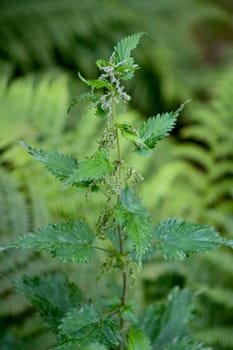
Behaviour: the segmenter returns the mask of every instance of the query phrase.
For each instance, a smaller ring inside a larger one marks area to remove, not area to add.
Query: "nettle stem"
[[[119,244],[121,257],[122,257],[121,261],[122,275],[122,283],[121,304],[121,308],[125,306],[126,302],[127,284],[127,273],[125,269],[125,257],[124,244],[122,232],[120,225],[119,224],[117,225]],[[119,130],[116,123],[116,130],[117,152],[117,167],[118,175],[119,191],[117,197],[117,204],[120,204],[120,200],[121,180],[121,168],[122,164],[121,153],[119,135]],[[120,327],[121,337],[119,346],[119,350],[123,350],[124,326],[124,321],[121,315],[122,314],[119,314],[120,322]],[[113,107],[113,115],[115,118],[115,111]]]

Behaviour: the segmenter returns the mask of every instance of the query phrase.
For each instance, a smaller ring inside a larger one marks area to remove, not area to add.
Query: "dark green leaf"
[[[182,260],[188,256],[194,253],[205,252],[211,250],[215,248],[220,244],[224,242],[224,239],[212,228],[206,225],[202,225],[183,221],[182,219],[170,218],[171,219],[166,219],[159,223],[154,232],[155,233],[156,245],[157,249],[159,249],[166,258],[171,259],[175,259]]]
[[[173,341],[182,337],[186,334],[187,330],[187,325],[191,318],[193,309],[194,308],[192,300],[193,296],[190,291],[186,289],[182,290],[175,288],[169,295],[161,321],[161,326],[159,334],[153,346],[153,350],[163,349],[163,347],[167,345]]]
[[[211,350],[211,348],[209,348],[205,347],[202,343],[197,342],[190,339],[188,338],[190,337],[186,337],[180,340],[175,339],[174,341],[164,348],[164,350]]]
[[[69,156],[55,152],[46,152],[40,149],[33,148],[23,142],[20,142],[27,150],[29,154],[30,154],[34,157],[33,158],[39,161],[44,164],[51,173],[60,180],[62,181],[67,180],[74,171],[78,168],[78,164],[76,160],[73,158]]]
[[[71,309],[83,302],[84,298],[83,294],[74,284],[69,282],[62,274],[55,273],[44,276],[36,277],[25,277],[19,280],[19,279],[14,282],[17,290],[22,294],[29,299],[32,304],[38,308],[41,315],[46,325],[54,330],[56,330],[61,321],[61,318]]]
[[[56,347],[52,349],[59,350],[108,350],[105,346],[95,342],[89,345],[83,347],[82,344],[80,347],[80,342],[78,341],[67,341],[63,343],[63,344],[55,346]]]
[[[71,261],[82,263],[89,262],[92,256],[93,256],[94,250],[91,246],[95,238],[95,236],[93,232],[87,224],[81,220],[80,221],[70,220],[65,222],[57,224],[50,224],[46,227],[32,233],[29,233],[19,238],[18,240],[3,247],[0,249],[17,248],[26,249],[30,248],[36,250],[50,252],[52,255],[57,257],[64,262]]]
[[[142,314],[139,320],[139,326],[148,336],[151,340],[153,350],[164,350],[168,348],[166,347],[176,341],[178,341],[187,335],[188,329],[188,323],[191,319],[193,308],[193,297],[189,290],[186,289],[182,290],[175,288],[169,295],[166,302],[154,305],[150,305],[144,309]]]
[[[87,346],[94,342],[99,342],[109,346],[113,345],[117,345],[119,341],[118,324],[113,318],[109,317],[103,317],[96,308],[92,305],[85,305],[78,309],[74,309],[67,313],[59,327],[60,331],[60,335],[69,341],[79,345],[81,350],[85,346]]]

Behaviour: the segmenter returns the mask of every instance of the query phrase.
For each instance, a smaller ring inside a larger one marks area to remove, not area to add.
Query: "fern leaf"
[[[150,350],[152,349],[148,338],[143,331],[136,331],[132,329],[129,331],[128,338],[128,345],[127,350]]]
[[[75,184],[102,179],[102,177],[108,173],[112,172],[114,170],[114,166],[107,157],[105,153],[100,151],[99,151],[90,157],[79,163],[79,167],[76,169],[74,171],[66,183],[67,185],[71,184]]]
[[[153,231],[152,224],[149,212],[143,207],[139,199],[135,195],[133,191],[129,188],[127,188],[121,192],[121,203],[115,207],[115,217],[118,224],[122,226],[126,234],[135,246],[137,257],[140,259],[143,254],[150,245]]]
[[[69,283],[67,279],[61,274],[49,274],[49,275],[38,277],[26,277],[26,276],[22,279],[18,279],[14,281],[17,290],[31,301],[32,304],[37,307],[46,325],[54,330],[56,330],[66,312],[82,303],[84,299],[84,297],[82,293],[73,283]]]
[[[61,181],[67,180],[74,171],[78,168],[78,164],[76,160],[73,158],[69,156],[55,152],[46,152],[40,149],[36,149],[31,147],[25,143],[21,142],[22,145],[27,149],[28,153],[32,155],[34,159],[35,159],[43,163],[50,172]]]
[[[188,101],[187,102],[183,104],[174,112],[159,114],[155,117],[152,117],[147,120],[142,126],[139,131],[139,135],[143,143],[150,149],[154,149],[156,145],[160,140],[169,135],[169,134],[174,127],[177,120],[178,116],[183,109],[185,105]],[[140,151],[145,151],[144,147],[140,144],[136,144],[137,150]]]
[[[61,324],[59,327],[61,337],[63,337],[71,343],[75,343],[76,347],[80,346],[82,348],[94,342],[99,342],[108,346],[117,345],[119,341],[118,324],[113,318],[109,317],[103,317],[96,308],[92,305],[87,305],[87,304],[78,309],[74,309],[67,313],[63,319]],[[57,349],[60,349],[59,345]]]
[[[49,252],[54,256],[65,262],[71,261],[83,263],[89,262],[93,254],[93,249],[91,245],[96,237],[88,225],[83,221],[70,220],[65,222],[57,224],[50,224],[46,227],[38,230],[33,233],[29,233],[21,237],[16,241],[0,248],[3,250],[10,248],[32,249]]]
[[[206,225],[202,225],[194,223],[186,222],[181,219],[170,218],[172,219],[167,219],[159,223],[155,230],[155,236],[157,243],[157,249],[159,249],[166,258],[182,260],[191,254],[195,253],[208,251],[213,249],[220,244],[224,243],[224,239],[212,228]]]
[[[196,333],[196,338],[206,343],[214,346],[217,345],[216,349],[219,348],[219,344],[223,349],[226,348],[230,349],[233,347],[233,343],[232,326],[225,325],[223,326],[213,326],[210,328],[203,329],[197,332]]]

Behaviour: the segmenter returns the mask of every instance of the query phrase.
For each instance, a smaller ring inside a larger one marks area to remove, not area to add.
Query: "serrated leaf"
[[[84,296],[80,290],[74,284],[69,282],[61,273],[55,273],[44,276],[36,277],[30,277],[26,276],[22,279],[18,279],[13,282],[16,288],[21,294],[28,298],[33,305],[37,307],[43,319],[45,324],[51,329],[56,330],[66,312],[75,307],[81,304],[84,300]]]
[[[135,194],[129,187],[121,191],[121,203],[116,206],[114,211],[116,220],[118,224],[122,227],[123,231],[129,238],[135,246],[137,258],[140,259],[150,244],[153,231],[151,219],[149,212],[142,206],[141,201],[137,198]]]
[[[120,40],[114,48],[114,50],[117,56],[119,62],[122,61],[126,60],[130,57],[131,53],[132,50],[136,48],[139,43],[141,36],[145,34],[146,33],[140,32],[126,37]]]
[[[190,255],[194,253],[205,252],[216,248],[219,244],[224,243],[224,239],[211,227],[204,225],[194,223],[186,222],[182,219],[170,218],[164,220],[158,224],[154,231],[156,241],[156,245],[157,249],[161,251],[164,256],[169,259],[175,259],[182,260]]]
[[[162,303],[158,304],[151,304],[145,307],[139,317],[138,323],[138,327],[145,332],[151,341],[152,345],[153,344],[158,336],[161,329],[161,323],[163,315],[165,309],[164,305]]]
[[[97,101],[98,99],[98,97],[93,93],[84,93],[78,96],[73,98],[68,108],[67,113],[69,113],[72,108],[72,107],[81,102],[86,101],[93,102],[93,103]]]
[[[165,309],[161,321],[161,326],[159,334],[153,346],[153,350],[161,349],[165,346],[173,341],[182,337],[186,335],[188,322],[191,320],[192,312],[194,307],[193,302],[193,296],[191,292],[187,289],[181,290],[179,288],[175,288],[169,295],[167,301],[165,305]]]
[[[55,152],[47,152],[40,149],[33,148],[21,141],[20,143],[26,148],[29,154],[33,156],[34,159],[39,161],[44,164],[49,171],[51,173],[60,180],[62,181],[67,180],[74,171],[78,168],[78,164],[76,160],[70,156]]]
[[[86,182],[91,181],[98,180],[102,179],[104,175],[113,171],[114,167],[113,163],[109,160],[104,152],[99,151],[90,157],[79,163],[79,167],[75,170],[66,183],[67,185],[71,184],[75,184],[81,182]]]
[[[79,78],[87,85],[92,88],[97,89],[105,88],[109,90],[113,89],[112,88],[112,86],[107,80],[101,79],[88,80],[83,77],[79,72],[78,74]]]
[[[46,227],[20,237],[17,241],[10,243],[0,249],[18,248],[25,249],[32,249],[49,252],[54,256],[65,262],[71,261],[74,262],[84,263],[89,262],[94,253],[94,250],[91,245],[95,239],[95,235],[89,226],[83,221],[70,220],[65,222],[56,224],[50,224]]]
[[[167,346],[173,342],[178,341],[187,335],[188,329],[188,324],[191,318],[194,306],[193,301],[193,296],[190,291],[186,289],[182,290],[175,288],[169,295],[166,302],[154,305],[150,305],[143,310],[142,314],[139,318],[139,326],[148,336],[151,340],[152,346],[152,350],[165,350]]]
[[[136,147],[138,151],[146,151],[149,149],[153,149],[160,140],[169,135],[169,134],[174,127],[177,120],[178,116],[183,109],[186,103],[190,102],[188,101],[183,104],[174,112],[159,114],[155,117],[151,117],[145,122],[143,124],[138,133],[141,141],[141,143],[136,143]],[[142,145],[145,144],[147,148]]]
[[[140,145],[142,148],[146,149],[150,150],[149,149],[145,143],[142,140],[139,136],[139,134],[137,130],[129,124],[127,123],[118,123],[117,126],[120,130],[123,137],[133,142],[134,142],[134,144],[138,146]]]
[[[132,330],[129,331],[128,338],[128,343],[127,350],[150,350],[152,349],[151,346],[149,339],[144,332],[140,331],[137,331],[132,329]]]
[[[66,337],[64,338],[71,342],[74,342],[82,348],[89,345],[94,342],[99,342],[108,346],[117,345],[119,341],[119,337],[118,324],[113,318],[109,317],[103,317],[96,308],[92,305],[83,305],[81,308],[72,310],[65,315],[59,328],[61,337]]]

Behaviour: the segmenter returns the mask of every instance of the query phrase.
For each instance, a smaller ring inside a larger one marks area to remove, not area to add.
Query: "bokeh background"
[[[103,199],[94,194],[87,202],[82,193],[72,189],[62,192],[60,184],[50,176],[42,166],[31,160],[17,141],[22,140],[33,146],[72,154],[79,159],[93,152],[101,120],[90,115],[83,106],[76,106],[68,116],[67,109],[72,97],[86,90],[76,76],[79,70],[86,78],[95,78],[97,74],[95,63],[97,58],[108,58],[115,43],[123,37],[139,31],[147,32],[135,54],[136,59],[141,68],[128,88],[132,96],[131,108],[125,113],[125,120],[142,120],[157,113],[176,109],[182,103],[188,99],[192,99],[181,116],[172,137],[161,142],[152,158],[137,159],[136,163],[146,180],[140,193],[156,220],[169,216],[175,216],[215,226],[223,236],[233,238],[233,19],[233,0],[227,0],[66,0],[0,0],[0,242],[5,242],[43,225],[70,217],[86,217],[94,223]],[[163,262],[158,258],[146,265],[137,287],[137,296],[144,304],[165,298],[171,288],[176,285],[198,291],[195,317],[192,326],[196,338],[219,350],[233,350],[233,252],[224,248],[212,253],[189,259],[183,263]],[[36,275],[61,270],[72,280],[77,281],[85,291],[94,293],[91,281],[95,281],[96,269],[91,265],[80,269],[70,264],[62,266],[48,256],[26,251],[10,251],[0,255],[0,350],[44,350],[52,344],[54,338],[42,325],[38,315],[28,301],[14,291],[12,280],[23,275]],[[108,294],[107,290],[101,290],[101,284],[98,291]]]

